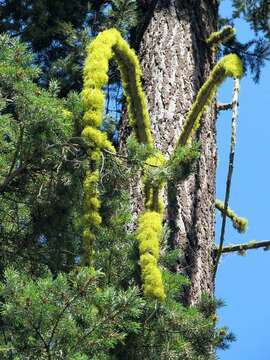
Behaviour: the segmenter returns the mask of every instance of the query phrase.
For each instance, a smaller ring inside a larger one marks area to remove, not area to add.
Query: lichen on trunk
[[[205,41],[216,28],[217,22],[217,2],[208,0],[192,1],[158,0],[155,5],[141,39],[139,46],[139,54],[141,62],[143,77],[143,84],[147,97],[155,145],[168,157],[173,151],[182,129],[185,117],[192,104],[199,89],[206,79],[215,61],[215,56],[213,52],[207,45]],[[169,183],[163,197],[166,204],[166,221],[170,230],[169,243],[171,247],[181,248],[183,252],[183,260],[176,265],[176,271],[183,272],[190,278],[191,284],[184,294],[182,301],[188,304],[194,304],[199,300],[203,292],[213,293],[213,282],[212,278],[213,264],[215,197],[216,143],[216,132],[215,128],[216,108],[214,103],[206,113],[202,120],[201,125],[196,135],[201,145],[201,150],[195,174],[190,176],[188,180],[178,185]],[[136,183],[135,199],[133,206],[135,215],[139,213],[142,208],[140,189]],[[121,141],[125,142],[125,136],[128,132],[123,120],[123,128],[121,132]]]

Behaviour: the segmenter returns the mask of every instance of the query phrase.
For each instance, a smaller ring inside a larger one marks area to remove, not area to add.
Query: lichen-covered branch
[[[164,182],[159,182],[155,184],[150,184],[146,174],[143,179],[144,187],[145,211],[140,214],[138,222],[137,237],[139,245],[140,259],[140,263],[142,274],[143,287],[145,295],[153,297],[161,301],[165,300],[165,294],[161,271],[158,265],[158,262],[160,250],[160,244],[162,232],[163,213],[164,207],[163,202],[160,196],[160,192],[164,186]],[[155,166],[156,169],[164,165],[165,161],[164,157],[160,152],[156,152],[156,154],[148,158],[146,162],[145,169],[146,173],[149,168]]]
[[[92,243],[95,239],[95,229],[100,225],[102,220],[100,214],[99,215],[100,204],[98,187],[99,181],[99,170],[89,171],[86,174],[83,185],[84,192],[83,201],[83,226],[84,228],[82,236],[83,238],[83,247],[82,264],[88,267],[91,263],[92,249]]]
[[[144,294],[155,298],[162,301],[165,297],[164,286],[163,287],[162,275],[158,265],[158,262],[160,250],[159,246],[162,230],[162,224],[163,214],[156,211],[146,210],[140,215],[138,223],[137,235],[137,239],[139,244],[140,258],[140,264],[142,273],[142,277]]]
[[[83,121],[84,128],[82,132],[82,137],[89,146],[89,154],[91,161],[91,169],[87,172],[84,184],[84,230],[83,234],[84,250],[83,263],[89,266],[91,255],[91,243],[95,238],[95,228],[99,226],[101,222],[99,211],[100,205],[98,192],[100,152],[105,151],[115,154],[115,149],[106,136],[99,128],[102,122],[105,99],[103,87],[108,81],[108,70],[110,58],[114,57],[119,65],[124,90],[127,100],[127,105],[129,120],[134,129],[138,141],[153,148],[154,144],[151,132],[150,119],[147,108],[146,100],[141,83],[141,70],[139,62],[135,53],[116,29],[102,31],[88,47],[88,53],[84,68],[84,87],[81,94],[85,110]],[[144,293],[160,300],[165,298],[161,271],[158,265],[159,247],[163,217],[163,205],[160,193],[167,179],[157,179],[159,172],[166,171],[166,162],[162,154],[156,150],[156,153],[148,158],[145,165],[143,179],[145,195],[145,211],[139,216],[137,234],[139,244],[141,269]],[[232,54],[226,56],[215,65],[208,79],[200,90],[189,112],[181,135],[173,159],[177,160],[183,152],[179,151],[187,144],[198,127],[203,113],[207,106],[212,101],[218,87],[227,77],[240,78],[242,74],[242,62],[236,55]],[[219,41],[224,41],[233,31],[228,28],[217,34],[212,34],[209,44]],[[173,164],[175,168],[175,161],[170,160],[167,164]],[[179,178],[183,178],[187,175],[183,173]],[[179,159],[179,168],[182,163]],[[153,172],[148,172],[151,167]],[[153,167],[158,169],[153,171]]]
[[[234,92],[232,104],[232,123],[231,140],[229,160],[229,164],[226,184],[226,188],[224,206],[222,222],[220,240],[219,248],[217,254],[213,275],[215,277],[217,270],[218,265],[222,252],[223,245],[224,243],[227,214],[229,199],[230,195],[231,183],[233,171],[234,163],[235,148],[236,140],[236,125],[238,113],[238,104],[239,92],[240,86],[238,77],[234,81]]]
[[[83,122],[84,128],[81,135],[85,142],[92,145],[89,155],[92,163],[91,168],[87,173],[84,183],[83,218],[84,225],[83,238],[83,243],[84,253],[82,259],[83,265],[89,265],[91,256],[91,244],[95,237],[95,228],[101,224],[101,218],[98,212],[100,205],[98,197],[98,191],[99,175],[98,168],[101,155],[101,150],[105,150],[115,153],[115,149],[111,143],[107,138],[106,134],[99,129],[102,123],[105,100],[105,95],[103,91],[103,87],[108,81],[108,74],[109,62],[114,55],[120,68],[123,85],[127,98],[130,120],[135,129],[138,140],[151,145],[152,139],[150,128],[150,120],[147,109],[145,97],[142,89],[140,77],[141,73],[139,62],[134,52],[122,37],[118,31],[114,29],[110,29],[99,34],[89,45],[87,51],[87,56],[84,67],[84,85],[81,95],[85,111],[83,118]]]
[[[270,240],[265,240],[263,241],[249,241],[248,243],[232,245],[229,245],[222,248],[222,255],[223,253],[227,253],[236,252],[241,253],[248,250],[252,250],[260,248],[262,248],[265,250],[269,250],[270,248]],[[218,252],[218,248],[216,248],[216,253]]]
[[[234,28],[229,25],[228,25],[226,26],[225,26],[219,31],[211,33],[209,37],[208,37],[206,41],[207,45],[213,48],[217,47],[219,44],[223,43],[223,44],[230,40],[235,34],[236,32],[235,28]]]
[[[100,126],[102,121],[105,98],[102,88],[108,81],[108,68],[110,59],[115,58],[120,69],[122,82],[125,94],[127,98],[128,112],[130,123],[134,128],[139,141],[148,144],[153,144],[153,140],[151,132],[150,119],[146,104],[146,100],[141,83],[141,70],[138,58],[134,52],[116,29],[110,29],[100,33],[90,44],[87,50],[88,54],[84,68],[84,88],[81,94],[86,108],[84,116],[84,124],[87,126]]]
[[[194,133],[200,125],[200,120],[203,114],[207,107],[211,102],[215,95],[218,88],[223,82],[226,78],[230,77],[236,79],[240,79],[243,74],[243,70],[242,63],[239,57],[235,54],[230,54],[225,56],[215,65],[210,74],[208,78],[199,91],[193,104],[190,110],[187,115],[182,132],[178,141],[177,146],[181,146],[186,145],[191,138]]]
[[[100,207],[98,195],[98,188],[99,176],[98,167],[101,151],[116,152],[104,133],[99,130],[103,117],[105,98],[102,88],[108,81],[108,68],[110,59],[114,57],[119,65],[123,87],[127,100],[127,105],[129,120],[135,131],[136,136],[139,142],[153,146],[149,114],[147,109],[146,100],[141,83],[141,70],[139,62],[135,53],[117,30],[111,29],[100,33],[88,48],[88,54],[84,68],[84,87],[81,94],[85,110],[83,120],[84,128],[82,132],[82,139],[93,144],[93,151],[88,153],[92,161],[91,170],[87,173],[84,183],[84,191],[83,218],[84,222],[83,241],[84,252],[83,257],[83,265],[89,265],[91,261],[91,244],[95,237],[95,228],[101,224],[101,218],[98,212]],[[165,297],[161,271],[158,266],[159,246],[161,235],[163,212],[163,206],[159,194],[163,183],[152,187],[145,176],[144,181],[146,197],[145,202],[146,210],[140,215],[137,236],[139,245],[143,287],[145,294],[161,300]],[[162,154],[158,153],[147,159],[145,167],[159,166],[165,162]]]
[[[226,213],[227,217],[231,219],[234,227],[238,232],[242,233],[246,231],[247,229],[248,222],[245,218],[237,216],[233,210],[228,207]],[[215,202],[215,206],[223,215],[224,211],[224,202],[220,201],[221,200],[216,200]]]

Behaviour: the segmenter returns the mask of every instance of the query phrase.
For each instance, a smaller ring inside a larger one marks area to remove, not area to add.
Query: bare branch
[[[234,162],[235,149],[236,139],[236,124],[238,112],[238,101],[240,85],[239,83],[239,79],[234,79],[234,91],[232,105],[232,123],[231,127],[232,131],[231,136],[231,142],[230,149],[229,164],[226,185],[226,189],[224,205],[224,210],[222,220],[222,225],[221,229],[220,242],[216,258],[216,262],[214,268],[213,277],[215,277],[217,271],[218,265],[222,252],[224,242],[225,234],[226,221],[227,217],[227,212],[230,194],[232,176],[233,172]]]
[[[260,248],[264,248],[262,249],[267,250],[270,248],[270,240],[256,241],[254,240],[253,242],[253,240],[243,244],[229,245],[222,248],[222,253],[240,252],[248,250],[252,250]],[[218,248],[216,248],[216,253],[218,250]]]
[[[217,106],[217,111],[222,111],[232,109],[232,103],[218,103]]]

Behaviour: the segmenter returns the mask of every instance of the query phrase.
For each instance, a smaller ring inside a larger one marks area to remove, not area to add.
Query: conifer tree
[[[263,32],[263,40],[253,39],[248,45],[237,42],[232,19],[218,19],[218,1],[183,1],[171,0],[137,1],[103,1],[47,2],[41,1],[23,2],[1,1],[2,17],[0,43],[0,209],[1,273],[0,286],[1,312],[0,357],[4,359],[151,359],[215,360],[215,348],[226,349],[235,336],[225,327],[217,328],[216,309],[223,304],[214,298],[214,279],[222,253],[269,247],[269,242],[250,243],[237,246],[224,246],[226,218],[230,219],[239,232],[244,232],[248,222],[229,208],[229,194],[233,163],[239,86],[239,81],[249,65],[257,81],[260,69],[268,55],[269,31],[265,18],[269,20],[269,10],[265,1],[233,1],[235,18],[242,13],[255,30]],[[223,109],[232,109],[232,136],[226,198],[222,201],[215,199],[216,134],[215,127],[217,112]],[[228,77],[234,78],[234,96],[231,103],[223,105],[214,103],[218,86]],[[218,246],[214,245],[214,219],[215,207],[223,217],[223,228]]]

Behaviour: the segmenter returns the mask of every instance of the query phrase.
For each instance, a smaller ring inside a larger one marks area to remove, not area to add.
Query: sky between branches
[[[265,240],[270,238],[268,226],[269,222],[270,200],[269,182],[270,178],[269,162],[270,158],[270,125],[268,108],[270,101],[270,65],[269,62],[262,70],[260,83],[255,85],[250,76],[245,77],[241,82],[239,116],[238,120],[236,154],[230,202],[230,206],[239,215],[248,218],[249,222],[248,231],[243,235],[237,233],[228,221],[226,228],[226,244],[233,243],[242,243],[252,240]],[[268,325],[270,321],[269,298],[270,294],[269,277],[269,269],[270,253],[261,250],[247,252],[244,258],[233,253],[222,257],[218,272],[216,286],[216,297],[224,299],[227,306],[219,311],[220,324],[229,326],[238,339],[227,351],[217,352],[221,360],[243,359],[248,360],[270,360],[270,335]],[[231,112],[224,112],[219,116],[217,126],[218,136],[217,198],[224,199],[229,153]],[[243,41],[249,40],[253,35],[245,22],[241,19],[235,22],[238,38]],[[220,90],[218,98],[220,102],[229,102],[232,96],[233,81],[226,81]],[[220,7],[220,12],[223,17],[231,15],[231,0],[222,0]],[[219,241],[221,221],[220,214],[217,214],[216,241]]]

